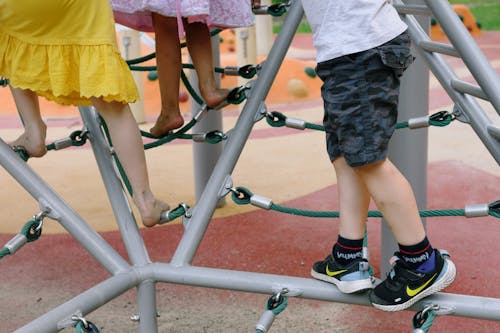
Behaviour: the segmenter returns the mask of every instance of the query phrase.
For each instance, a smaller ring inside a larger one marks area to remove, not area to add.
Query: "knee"
[[[114,101],[109,102],[105,101],[101,98],[92,98],[92,103],[101,116],[105,117],[104,118],[116,115],[116,114],[123,113],[128,105],[120,102]]]

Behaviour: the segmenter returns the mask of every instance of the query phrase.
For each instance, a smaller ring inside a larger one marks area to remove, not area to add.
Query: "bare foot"
[[[30,157],[40,157],[44,156],[47,152],[45,142],[45,134],[35,135],[31,134],[31,132],[25,132],[16,139],[16,140],[10,143],[11,148],[16,146],[21,147],[27,152]]]
[[[181,127],[184,123],[184,119],[180,112],[173,113],[161,112],[154,126],[150,129],[150,133],[155,137],[161,137],[165,135],[170,131]]]
[[[229,94],[230,90],[226,89],[216,89],[212,91],[204,91],[200,88],[204,100],[208,107],[215,107],[222,103],[222,102],[226,100]]]
[[[170,209],[170,207],[165,201],[158,200],[151,195],[146,196],[147,198],[138,199],[134,196],[133,200],[140,213],[143,225],[147,227],[152,227],[160,222],[160,217],[161,213]]]

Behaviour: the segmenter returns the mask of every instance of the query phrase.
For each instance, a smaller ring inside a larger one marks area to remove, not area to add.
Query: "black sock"
[[[363,239],[355,240],[346,239],[339,235],[337,242],[333,247],[332,252],[334,258],[340,265],[345,266],[349,264],[358,259],[362,258]]]
[[[423,241],[414,245],[409,246],[398,244],[399,248],[400,256],[401,258],[410,269],[416,269],[429,259],[430,259],[433,252],[433,249],[426,236]]]

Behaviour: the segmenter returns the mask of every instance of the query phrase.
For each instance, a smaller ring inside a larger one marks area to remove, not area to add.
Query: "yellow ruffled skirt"
[[[101,97],[106,101],[118,101],[126,104],[135,101],[140,97],[128,66],[121,56],[117,47],[112,11],[108,0],[0,0],[0,76],[8,78],[12,87],[32,90],[39,95],[61,104],[90,105],[89,97]]]

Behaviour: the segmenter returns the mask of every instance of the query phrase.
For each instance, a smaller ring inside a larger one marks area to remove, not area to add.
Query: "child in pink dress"
[[[182,62],[181,55],[180,41],[185,35],[189,52],[198,76],[200,92],[207,106],[214,107],[224,101],[229,93],[227,89],[219,89],[215,80],[209,27],[228,28],[245,27],[253,24],[253,17],[250,0],[146,0],[142,1],[130,0],[111,0],[116,22],[137,30],[155,32],[156,50],[156,55],[161,98],[161,112],[155,124],[150,131],[153,136],[158,137],[164,136],[171,130],[181,127],[184,122],[179,106],[179,85]]]

